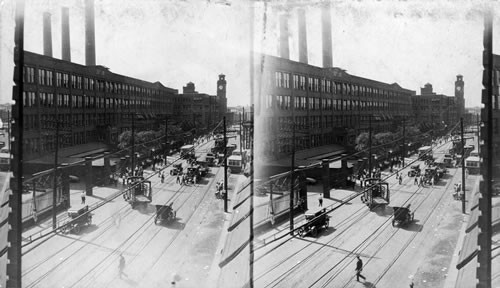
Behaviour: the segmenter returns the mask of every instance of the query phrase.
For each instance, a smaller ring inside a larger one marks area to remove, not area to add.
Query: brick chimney
[[[44,12],[43,15],[43,37],[44,55],[47,56],[53,57],[52,48],[51,26],[51,14],[48,12]]]
[[[331,19],[331,15],[330,6],[329,2],[326,2],[323,7],[321,12],[322,16],[322,23],[323,57],[323,67],[328,68],[333,67],[332,58],[332,42]]]
[[[67,7],[62,7],[62,19],[61,23],[62,33],[62,60],[66,61],[71,62],[70,40],[69,16],[69,8]]]
[[[301,62],[307,64],[308,62],[308,56],[307,37],[306,22],[305,13],[304,9],[299,9],[298,12],[298,26],[299,40],[298,38],[299,44],[299,62]]]
[[[85,50],[86,66],[96,66],[95,38],[95,31],[94,8],[94,0],[86,0],[85,5],[85,37],[86,43]]]
[[[288,21],[287,17],[288,18],[286,14],[284,14],[280,16],[280,57],[283,58],[288,59],[290,58],[289,53],[289,44]]]

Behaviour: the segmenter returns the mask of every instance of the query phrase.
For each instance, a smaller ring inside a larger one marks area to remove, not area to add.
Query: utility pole
[[[402,166],[404,169],[405,165],[405,158],[406,154],[405,134],[406,118],[404,118],[403,121],[403,135],[402,156]]]
[[[242,114],[240,114],[239,129],[239,134],[240,150],[240,154],[242,158],[243,161],[242,145]],[[244,107],[243,110],[244,112]]]
[[[494,156],[493,143],[493,76],[493,13],[487,10],[484,17],[483,51],[483,76],[482,81],[483,87],[481,100],[485,107],[481,111],[481,116],[486,129],[481,133],[484,141],[484,146],[481,150],[481,156],[483,163],[481,170],[483,178],[480,182],[480,195],[478,205],[479,214],[477,222],[478,228],[477,242],[479,249],[478,248],[476,275],[477,283],[476,287],[481,288],[491,287],[492,273],[492,206],[493,154]]]
[[[477,142],[478,152],[479,154],[481,150],[480,147],[480,125],[479,114],[476,114],[477,132]]]
[[[462,213],[465,214],[465,189],[465,148],[464,133],[463,122],[463,118],[460,119],[461,129],[461,136],[462,156],[462,196],[463,194],[462,201]]]
[[[55,140],[56,144],[55,150],[54,169],[53,182],[52,205],[53,203],[52,211],[53,229],[57,228],[56,218],[57,214],[56,207],[57,209],[57,176],[58,158],[59,140],[59,131],[60,127],[57,108],[57,105],[55,105],[56,109],[56,122],[55,120],[56,128]]]
[[[291,178],[290,183],[291,183],[289,203],[290,207],[289,217],[290,225],[290,235],[293,236],[294,225],[293,210],[294,190],[294,177],[295,157],[295,125],[292,121],[292,149],[291,170]]]
[[[369,154],[369,178],[373,177],[372,176],[372,115],[370,115],[369,118]]]
[[[136,112],[132,113],[132,118],[131,137],[131,170],[132,176],[135,176],[135,113]]]
[[[224,143],[224,187],[225,191],[224,200],[224,212],[228,212],[228,195],[227,180],[228,176],[227,173],[228,169],[227,164],[227,134],[226,136],[227,131],[226,126],[226,118],[224,115],[223,119],[223,123]]]
[[[24,78],[23,80],[24,62],[24,25],[25,5],[24,1],[17,1],[15,11],[14,58],[13,60],[15,65],[13,76],[14,83],[12,99],[16,101],[12,107],[14,122],[13,126],[13,138],[16,149],[11,149],[12,156],[11,169],[13,172],[10,181],[11,190],[9,194],[7,224],[7,245],[4,247],[0,247],[0,254],[2,257],[7,250],[6,273],[6,288],[22,287],[22,256],[21,252],[22,236],[22,195],[23,155],[23,118],[24,113],[23,104]],[[12,137],[9,133],[9,138]]]
[[[165,115],[165,152],[164,150],[165,157],[166,157],[169,151],[166,150],[169,149],[168,138],[168,115]]]

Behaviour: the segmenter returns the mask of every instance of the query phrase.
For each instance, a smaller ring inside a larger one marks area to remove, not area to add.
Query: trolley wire
[[[418,161],[418,157],[417,160],[414,161],[410,163],[401,169],[401,170],[409,166],[415,162]],[[385,178],[384,179],[384,180],[388,178],[393,176],[396,173],[394,173],[389,176]],[[269,252],[265,254],[260,257],[259,258],[259,259],[268,254]],[[280,243],[280,246],[284,244],[286,241],[282,242],[284,243]],[[340,206],[344,205],[342,204],[338,205]],[[326,213],[332,212],[330,211]],[[287,240],[287,241],[291,239],[291,238]],[[443,144],[446,145],[446,144],[447,143]],[[300,262],[303,263],[303,261]],[[415,192],[416,193],[418,190]],[[288,235],[283,235],[286,236]],[[276,241],[271,241],[274,242]],[[258,247],[261,248],[263,247]],[[321,217],[320,215],[319,217]],[[297,229],[299,229],[298,227]]]
[[[81,247],[70,255],[70,256],[66,258],[44,274],[36,280],[28,285],[27,287],[32,287],[32,285],[36,285],[58,267],[66,261],[73,255],[85,248],[89,243],[87,243]],[[144,223],[123,242],[119,247],[121,247],[125,243],[141,229],[150,221],[149,220]],[[110,225],[104,229],[105,230],[93,239],[96,239],[102,235],[112,227],[112,225]],[[186,187],[181,186],[169,200],[165,204],[171,201],[171,200],[181,189]],[[159,170],[158,172],[151,175],[143,181],[136,184],[137,185],[144,182],[145,180],[150,178],[160,172]],[[24,274],[26,274],[32,271],[40,265],[42,264],[40,263],[30,270]],[[131,209],[127,212],[126,216],[130,215],[133,211],[135,210]],[[126,190],[123,191],[123,192],[113,197],[113,199],[124,193]],[[121,210],[123,208],[128,207],[128,203],[119,209]],[[52,257],[61,251],[59,251],[51,256]],[[76,238],[71,244],[70,245],[76,242]],[[156,183],[160,185],[165,183]],[[114,249],[115,252],[118,249]],[[166,169],[168,167],[162,169]],[[136,187],[134,186],[130,188]],[[108,219],[112,217],[108,217]],[[180,158],[175,161],[180,159]]]

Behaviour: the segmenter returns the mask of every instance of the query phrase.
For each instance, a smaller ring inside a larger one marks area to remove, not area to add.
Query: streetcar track
[[[164,227],[158,227],[158,228],[150,238],[132,258],[128,262],[129,264],[134,262],[134,261],[143,250],[147,247],[148,247],[148,244],[156,238],[159,232],[163,231]],[[196,187],[195,191],[190,192],[190,194],[181,204],[177,209],[178,210],[182,207],[183,207],[186,202],[192,197],[201,186],[201,185]],[[132,244],[140,238],[138,236],[134,241],[130,242],[128,246],[123,250],[125,251],[132,246]],[[172,240],[171,242],[175,241],[175,240],[182,230],[178,230],[174,235]],[[102,271],[106,270],[113,262],[111,260],[110,263],[102,269],[100,270]],[[150,222],[146,228],[148,228],[152,226],[154,222]],[[219,171],[215,176],[219,174],[220,170]],[[205,198],[203,195],[202,200]],[[207,186],[211,187],[211,184]],[[180,197],[180,194],[176,195]],[[215,180],[215,178],[211,181]],[[189,220],[185,222],[187,223]],[[150,220],[149,218],[148,221]]]
[[[86,243],[70,255],[60,262],[29,284],[25,287],[30,287],[37,284],[44,279],[57,268],[62,264],[68,260],[71,256],[76,254],[84,248],[89,245],[90,241]],[[36,269],[36,268],[40,267],[41,264],[49,259],[54,258],[58,254],[71,246],[76,243],[82,243],[78,241],[80,239],[74,239],[73,241],[64,247],[30,267],[29,271],[23,274],[23,277]],[[98,224],[105,224],[109,219],[113,220],[113,222],[110,221],[108,225],[103,229],[100,229],[99,234],[92,238],[91,241],[95,240],[106,232],[112,227],[114,226],[114,219],[113,214],[105,219]],[[182,158],[177,158],[177,159],[159,171],[155,172],[144,180],[150,179],[158,174],[163,171],[172,166],[172,164],[178,161],[182,161]],[[161,188],[157,186],[164,186],[173,182],[175,178],[172,178],[166,183],[157,182],[152,188]],[[187,186],[182,186],[184,187],[179,188],[166,203],[170,202],[170,200],[181,192]],[[126,189],[116,195],[113,199],[109,199],[108,201],[113,200],[124,194],[128,189]],[[134,209],[129,210],[125,211],[126,213],[121,217],[126,217],[133,213]],[[153,195],[157,195],[163,190],[159,189],[156,191],[152,190]],[[118,211],[130,207],[128,203],[121,207]],[[58,234],[54,233],[46,239],[50,239]],[[29,252],[38,246],[38,245],[25,252],[23,255]],[[143,227],[141,226],[138,230],[139,230]]]
[[[277,278],[276,278],[270,283],[265,287],[267,287],[272,283],[280,279],[276,284],[271,287],[274,287],[284,280],[285,280],[287,275],[288,275],[292,272],[287,271],[281,275]],[[412,196],[406,200],[404,204],[405,204],[416,195],[423,193],[418,193],[419,191],[423,191],[424,187],[418,187],[412,194]],[[313,252],[313,254],[327,246],[324,245],[329,245],[332,241],[336,240],[338,236],[336,236],[329,241],[325,244],[324,244],[318,249]],[[381,225],[385,227],[377,234],[381,235],[383,231],[389,227],[387,224],[391,217],[390,217]],[[302,261],[296,264],[290,269],[297,269],[299,266],[307,264],[307,261]],[[327,272],[327,273],[333,270],[350,255],[347,255],[333,267]],[[428,193],[426,197],[422,201],[417,208],[421,206],[425,200],[427,200],[431,193]],[[285,262],[287,260],[291,258],[290,256],[283,261],[277,264],[273,269]],[[409,176],[405,178],[407,178],[405,185],[412,180]],[[439,190],[442,188],[434,187],[432,190]],[[371,214],[370,211],[366,210],[368,212],[363,217]],[[409,165],[400,170],[400,173],[409,166]],[[375,240],[378,236],[371,239],[370,243]],[[391,237],[396,234],[399,229],[394,231],[394,233]],[[354,212],[356,213],[365,207],[361,207],[359,210]],[[346,268],[342,268],[337,274],[338,274]],[[259,258],[259,259],[268,254],[268,252]],[[393,174],[384,179],[387,179],[395,174]],[[396,183],[391,186],[391,188],[398,184]],[[280,246],[287,242],[285,241],[278,246]],[[324,277],[327,274],[325,273],[320,279]],[[395,194],[401,191],[395,191],[394,195]],[[455,176],[458,170],[458,168],[454,174]],[[356,250],[360,248],[356,248],[351,254]],[[447,185],[451,185],[450,181]],[[349,230],[348,228],[342,232]],[[328,284],[331,280],[327,280]],[[307,259],[311,259],[308,256]],[[258,279],[264,275],[261,275]],[[305,246],[308,247],[310,244]],[[336,276],[334,274],[334,279]],[[316,284],[319,280],[315,282]],[[447,144],[445,143],[443,146]],[[324,285],[321,287],[325,287]],[[417,160],[413,161],[416,162]],[[311,243],[312,244],[316,243]]]

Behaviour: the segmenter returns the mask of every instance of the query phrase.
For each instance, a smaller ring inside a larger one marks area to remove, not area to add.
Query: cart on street
[[[92,216],[88,209],[87,205],[77,209],[68,209],[68,220],[64,225],[61,231],[66,234],[67,233],[73,232],[78,234],[81,230],[82,226],[86,226],[91,225],[92,221]]]
[[[410,204],[406,207],[393,207],[394,213],[394,217],[392,221],[392,226],[405,227],[411,223],[414,219],[414,212],[410,212]]]
[[[168,205],[155,205],[156,211],[156,215],[154,221],[155,224],[158,225],[163,223],[168,224],[172,222],[176,219],[176,211],[173,210],[172,206],[173,202]]]

